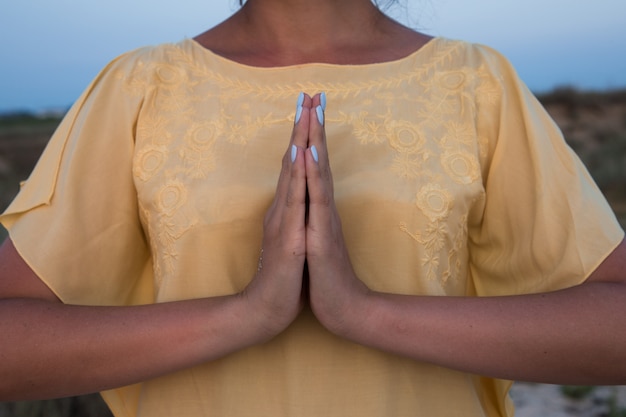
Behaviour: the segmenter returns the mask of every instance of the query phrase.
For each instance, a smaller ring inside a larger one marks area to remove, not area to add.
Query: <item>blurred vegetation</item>
[[[608,398],[594,398],[594,402],[596,402],[603,405],[606,411],[598,415],[598,417],[626,417],[626,408],[621,407],[618,400],[617,387],[612,387],[612,392]],[[567,397],[573,400],[578,401],[591,397],[593,397],[597,387],[591,386],[576,386],[566,385],[560,387],[562,394]]]
[[[8,403],[0,403],[0,417],[112,417],[112,414],[104,402],[98,394],[93,394],[83,396],[64,398],[54,400],[36,401],[27,401]]]
[[[561,392],[566,396],[570,398],[578,400],[586,397],[590,395],[594,391],[595,387],[593,386],[576,386],[566,385],[561,387]]]
[[[618,218],[622,226],[626,228],[626,89],[603,92],[581,92],[571,88],[561,88],[538,97],[561,129],[568,143],[581,159],[604,194]]]
[[[582,92],[569,88],[562,88],[538,97],[563,131],[566,139],[585,164],[616,213],[623,227],[626,227],[626,90],[603,92]],[[49,138],[60,121],[59,114],[37,115],[26,113],[0,114],[0,210],[4,210],[19,189],[19,182],[27,178]],[[0,403],[0,417],[105,417],[112,416],[97,394],[87,396],[67,398],[56,400],[30,402]],[[563,394],[571,398],[581,398],[593,392],[593,387],[575,387],[565,386],[562,390]],[[613,405],[610,416],[626,417],[626,411]],[[0,227],[0,240],[4,239],[5,233]]]
[[[59,123],[63,115],[62,113],[46,113],[39,115],[24,111],[25,112],[11,112],[0,115],[0,134],[5,135],[17,132],[31,133],[34,131],[39,131],[50,132],[54,130]]]

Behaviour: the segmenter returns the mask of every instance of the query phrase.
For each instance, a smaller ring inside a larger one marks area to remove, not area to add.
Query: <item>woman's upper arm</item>
[[[18,252],[10,238],[7,238],[4,243],[0,246],[0,299],[13,298],[34,298],[56,302],[61,302],[51,289],[46,285],[28,265],[23,259]]]

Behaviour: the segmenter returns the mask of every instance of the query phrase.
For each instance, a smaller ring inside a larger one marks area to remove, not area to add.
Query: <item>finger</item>
[[[299,147],[306,149],[309,131],[309,124],[310,120],[309,113],[312,107],[312,100],[309,95],[301,92],[297,98],[295,115],[294,116],[294,126],[291,139],[291,143]]]
[[[294,153],[294,159],[291,167],[289,180],[283,202],[282,216],[283,220],[282,224],[285,226],[287,231],[302,231],[305,227],[306,199],[307,188],[306,190],[306,171],[304,154],[305,150],[292,144],[292,149]],[[276,197],[282,199],[280,195]]]
[[[309,139],[308,144],[309,148],[315,147],[318,156],[320,157],[317,162],[318,162],[322,170],[329,174],[330,174],[329,167],[326,137],[325,126],[325,108],[326,104],[325,94],[321,93],[314,96],[312,100],[312,106],[309,117]]]
[[[332,175],[329,160],[325,127],[325,117],[326,95],[322,93],[314,96],[312,100],[312,108],[310,112],[309,125],[309,139],[308,144],[309,148],[307,153],[311,154],[313,162],[317,163],[311,166],[314,171],[318,170],[321,177],[327,184],[331,191],[333,190]]]
[[[333,184],[329,161],[324,122],[324,112],[325,96],[323,93],[313,97],[312,102],[314,109],[310,111],[309,144],[306,154],[306,166],[307,184],[309,195],[309,222],[320,225],[319,221],[328,221],[330,218],[330,209],[333,203]]]
[[[283,199],[288,191],[289,181],[292,174],[292,167],[296,164],[300,164],[297,157],[298,155],[297,149],[306,149],[306,145],[308,140],[309,120],[309,114],[311,103],[311,98],[306,94],[300,93],[296,101],[296,106],[294,116],[294,123],[289,144],[282,159],[282,167],[277,186],[276,195],[280,201]]]
[[[296,107],[294,117],[294,124],[289,146],[283,157],[281,173],[278,181],[276,194],[273,207],[275,221],[288,231],[300,230],[304,228],[306,208],[306,171],[304,153],[308,140],[309,133],[311,98],[306,94],[300,93],[296,102]]]

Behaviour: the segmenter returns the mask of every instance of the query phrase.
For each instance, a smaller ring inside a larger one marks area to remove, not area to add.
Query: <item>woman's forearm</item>
[[[0,304],[0,400],[39,399],[75,395],[103,390],[134,383],[224,356],[234,351],[262,341],[266,336],[247,309],[246,302],[238,295],[132,307],[100,307],[70,306],[52,302],[29,299],[4,299]]]
[[[354,310],[353,318],[343,323],[342,335],[358,343],[393,353],[467,372],[501,378],[552,383],[585,384],[626,384],[626,293],[624,284],[595,282],[551,293],[502,297],[465,298],[459,297],[422,297],[372,293],[368,296],[369,300]]]

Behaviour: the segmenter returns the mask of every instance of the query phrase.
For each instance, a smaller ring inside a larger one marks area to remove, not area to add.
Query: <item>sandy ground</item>
[[[626,386],[602,387],[596,387],[591,394],[581,399],[573,399],[563,395],[560,387],[556,385],[521,383],[515,383],[512,390],[511,395],[516,406],[516,417],[621,417],[626,416]],[[610,404],[614,398],[615,403],[612,408]]]

